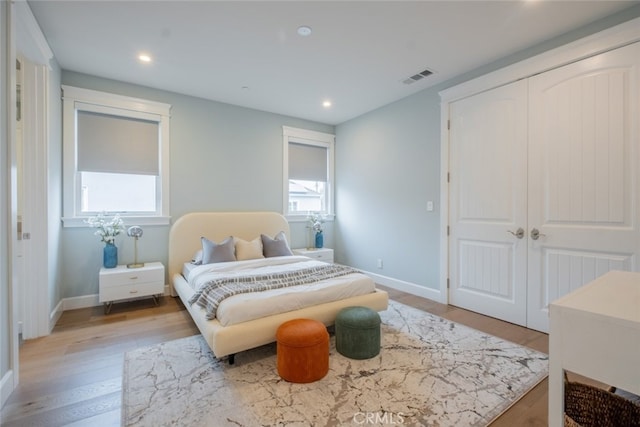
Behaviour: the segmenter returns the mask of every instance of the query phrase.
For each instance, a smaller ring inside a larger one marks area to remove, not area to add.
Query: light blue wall
[[[170,165],[171,215],[173,220],[190,211],[282,211],[283,202],[282,169],[282,125],[330,133],[334,133],[333,126],[288,117],[148,88],[99,78],[63,70],[62,84],[146,99],[171,104],[171,152]],[[89,228],[64,228],[62,232],[62,245],[64,298],[96,294],[98,290],[98,271],[102,262],[102,245]],[[144,261],[158,260],[166,264],[169,226],[144,227],[144,236],[139,241],[139,260]],[[122,235],[117,238],[120,263],[133,262],[133,240]],[[307,245],[305,224],[292,224],[292,247],[303,247]],[[331,241],[330,230],[327,238]]]
[[[438,199],[439,195],[439,101],[436,93],[429,91],[382,108],[337,127],[336,142],[336,208],[338,220],[336,224],[336,257],[346,264],[368,271],[424,286],[435,287],[438,279],[439,237]],[[434,211],[426,212],[429,199],[435,203]],[[383,269],[377,269],[377,259],[382,259]]]
[[[439,85],[351,120],[336,127],[336,210],[337,218],[335,234],[337,259],[354,267],[427,288],[439,289],[440,259],[439,247],[440,219],[440,104],[439,91],[634,18],[640,16],[640,6],[635,6],[622,12],[455,78]],[[434,200],[434,212],[427,212],[427,200]],[[377,269],[377,259],[383,259],[383,269]]]

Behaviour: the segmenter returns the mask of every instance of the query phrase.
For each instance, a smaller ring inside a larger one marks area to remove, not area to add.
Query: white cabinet
[[[311,248],[303,248],[301,249],[294,249],[293,252],[296,255],[306,256],[317,260],[329,263],[334,263],[334,253],[333,249],[327,248],[317,248],[319,249]]]
[[[611,271],[590,283],[555,301],[550,304],[549,367],[549,426],[563,426],[564,369],[635,394],[640,394],[640,370],[637,365],[640,358],[640,273],[634,272]]]
[[[99,302],[104,303],[106,314],[110,311],[112,303],[115,301],[148,296],[153,296],[156,303],[158,296],[164,294],[164,279],[165,277],[163,264],[159,262],[150,262],[139,268],[127,268],[126,265],[119,265],[115,268],[101,268],[99,275]]]

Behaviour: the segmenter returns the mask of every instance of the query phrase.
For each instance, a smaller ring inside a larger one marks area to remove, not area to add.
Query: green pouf
[[[335,323],[336,351],[344,356],[354,359],[369,359],[379,354],[380,348],[380,328],[381,320],[379,314],[375,311],[366,307],[347,307],[339,312],[336,318]]]

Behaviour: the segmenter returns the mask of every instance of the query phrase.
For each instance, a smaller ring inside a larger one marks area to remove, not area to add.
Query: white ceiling
[[[160,1],[30,0],[29,4],[47,39],[61,68],[237,105],[332,124],[337,124],[451,78],[639,3],[635,1],[361,1]],[[425,69],[434,70],[434,75],[409,85],[401,81]],[[135,56],[144,50],[154,58],[152,64],[140,64]],[[302,25],[310,26],[314,31],[307,37],[300,37],[295,30]],[[322,106],[323,100],[331,100],[333,106],[327,109]]]

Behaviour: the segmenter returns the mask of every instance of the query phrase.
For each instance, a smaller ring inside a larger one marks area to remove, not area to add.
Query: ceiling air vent
[[[434,73],[426,68],[425,70],[419,73],[412,76],[406,78],[402,80],[403,83],[408,85],[420,80]]]

